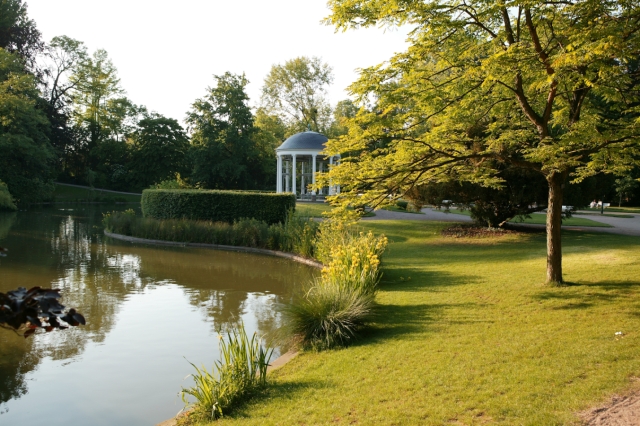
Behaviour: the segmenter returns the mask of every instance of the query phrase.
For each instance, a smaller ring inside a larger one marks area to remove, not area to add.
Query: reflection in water
[[[154,424],[175,414],[181,407],[175,395],[192,368],[183,357],[197,364],[211,365],[217,355],[216,330],[241,319],[249,330],[270,336],[279,326],[280,320],[276,307],[297,283],[309,279],[314,272],[311,268],[281,259],[242,253],[196,249],[144,246],[110,240],[103,236],[101,225],[102,212],[97,207],[64,210],[46,209],[0,216],[0,245],[9,248],[9,257],[0,259],[0,291],[6,292],[17,287],[43,286],[62,289],[64,305],[77,308],[87,319],[87,325],[58,332],[38,334],[26,340],[6,330],[0,332],[0,424],[42,424],[42,413],[60,413],[46,416],[49,424]]]

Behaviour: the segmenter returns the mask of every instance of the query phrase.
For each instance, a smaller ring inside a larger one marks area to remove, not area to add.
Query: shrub
[[[340,220],[328,220],[321,224],[315,247],[315,257],[325,265],[320,276],[302,296],[298,296],[284,311],[287,327],[303,347],[318,350],[327,349],[348,344],[356,337],[358,332],[373,315],[375,306],[375,296],[380,276],[380,258],[387,245],[386,236],[376,237],[372,233],[357,232]]]
[[[324,281],[332,283],[336,286],[342,287],[355,288],[367,293],[375,293],[380,276],[380,260],[388,242],[385,236],[376,237],[371,231],[366,233],[357,231],[340,222],[326,221],[321,226],[316,245],[316,258],[325,265],[322,271],[322,277]]]
[[[185,219],[219,221],[231,223],[240,219],[247,218],[256,219],[271,224],[285,222],[288,210],[295,209],[295,196],[291,194],[284,194],[232,191],[181,189],[145,189],[141,201],[143,216],[159,219]]]
[[[234,328],[229,331],[226,341],[220,334],[220,345],[221,361],[216,361],[210,373],[204,367],[200,369],[191,363],[197,372],[191,375],[196,385],[190,388],[182,388],[181,393],[185,408],[189,406],[188,395],[195,398],[194,410],[188,418],[195,420],[207,420],[216,419],[226,414],[237,404],[254,391],[267,385],[267,368],[274,349],[263,348],[261,340],[255,332],[250,340],[247,335],[243,323],[238,328]]]
[[[319,279],[302,297],[298,297],[293,303],[286,306],[284,313],[287,319],[287,327],[292,335],[296,337],[304,349],[323,350],[346,345],[357,337],[357,333],[373,315],[375,303],[373,293],[362,293],[360,289],[334,285]]]
[[[398,200],[397,202],[396,200],[396,205],[399,209],[406,210],[407,210],[408,204],[410,204],[406,201],[402,200]]]
[[[9,192],[8,187],[4,182],[0,181],[0,211],[16,211],[17,208],[11,195]]]

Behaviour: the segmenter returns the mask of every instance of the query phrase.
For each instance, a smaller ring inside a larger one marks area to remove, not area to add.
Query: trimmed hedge
[[[184,219],[217,221],[231,223],[240,219],[254,219],[271,224],[284,222],[289,211],[295,209],[296,200],[293,194],[262,193],[245,191],[197,190],[187,189],[145,189],[142,194],[141,204],[143,216],[159,219]]]

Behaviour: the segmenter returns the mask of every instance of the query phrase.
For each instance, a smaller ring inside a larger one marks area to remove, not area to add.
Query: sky
[[[107,51],[118,71],[122,86],[132,102],[182,122],[193,101],[206,95],[206,88],[213,85],[213,75],[220,75],[228,71],[238,74],[245,73],[250,83],[247,87],[252,106],[258,106],[263,82],[272,66],[300,56],[319,57],[333,68],[334,82],[327,95],[332,105],[348,97],[347,86],[358,78],[357,70],[382,63],[394,54],[406,50],[406,29],[369,28],[336,33],[334,28],[322,24],[321,20],[330,13],[325,0],[183,0],[179,1],[153,0],[26,0],[29,18],[34,19],[46,42],[55,36],[64,35],[84,42],[91,53],[100,47]]]

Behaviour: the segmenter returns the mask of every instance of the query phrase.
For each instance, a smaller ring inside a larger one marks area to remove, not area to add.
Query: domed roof
[[[309,131],[299,133],[295,134],[286,139],[276,150],[278,151],[283,150],[314,150],[319,152],[323,150],[328,139],[327,137],[320,133]]]

